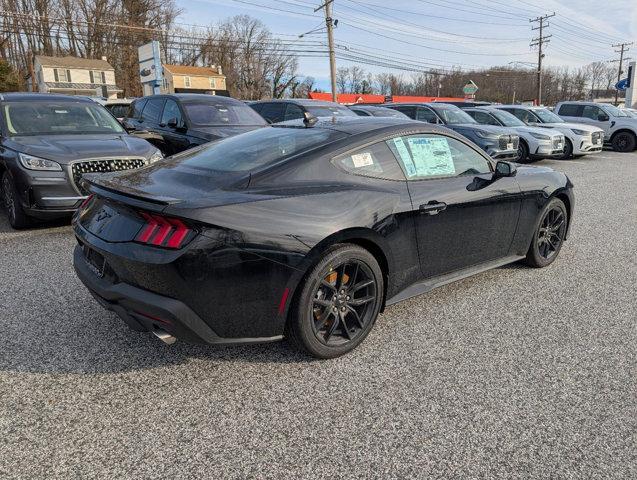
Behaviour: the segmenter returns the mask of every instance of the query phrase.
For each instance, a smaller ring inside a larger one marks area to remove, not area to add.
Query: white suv
[[[610,104],[589,102],[573,101],[561,102],[556,105],[555,111],[559,116],[568,121],[583,123],[603,129],[605,134],[605,140],[612,145],[613,150],[620,152],[632,152],[637,146],[637,118],[633,118],[630,114]]]
[[[496,108],[501,109],[513,114],[528,125],[544,128],[553,128],[564,134],[565,138],[564,154],[559,158],[567,159],[573,156],[580,156],[602,151],[604,140],[604,132],[602,129],[581,123],[567,123],[561,118],[544,107],[540,107],[519,105],[497,105]]]

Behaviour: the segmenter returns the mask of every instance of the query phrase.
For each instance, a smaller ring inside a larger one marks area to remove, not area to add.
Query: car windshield
[[[512,114],[503,110],[496,110],[494,109],[489,112],[494,116],[501,122],[503,126],[510,127],[525,126],[526,124]]]
[[[49,135],[58,134],[95,134],[124,133],[123,127],[103,107],[93,102],[79,102],[67,101],[61,102],[29,101],[5,102],[2,111],[9,136]]]
[[[349,108],[337,106],[324,106],[310,105],[305,107],[308,112],[312,115],[316,117],[330,117],[335,116],[344,117],[342,116],[352,117],[357,116],[356,113],[349,109]]]
[[[531,110],[533,114],[535,114],[540,119],[542,123],[564,123],[564,120],[560,117],[547,109],[543,108],[535,109]]]
[[[127,114],[130,106],[129,104],[112,104],[110,105],[106,105],[106,107],[111,113],[111,114],[117,118],[121,118],[126,117]]]
[[[249,171],[268,165],[295,155],[346,137],[346,134],[332,130],[317,128],[292,128],[270,127],[256,130],[210,143],[202,148],[190,150],[172,157],[181,165],[210,171],[229,172],[240,172]]]
[[[244,126],[267,125],[266,121],[250,107],[242,103],[231,103],[198,102],[196,103],[183,103],[186,114],[191,123],[195,126]]]
[[[614,106],[610,104],[604,104],[604,110],[612,116],[615,117],[630,117],[630,115],[629,114]]]
[[[436,105],[430,107],[441,117],[445,124],[477,124],[478,122],[474,120],[471,116],[457,107],[452,105]]]

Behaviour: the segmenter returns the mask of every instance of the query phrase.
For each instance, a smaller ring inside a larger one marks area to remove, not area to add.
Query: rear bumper
[[[242,344],[268,342],[281,340],[283,336],[248,338],[227,338],[221,337],[189,307],[180,301],[139,288],[123,282],[112,283],[93,272],[85,259],[81,246],[77,245],[74,251],[74,267],[77,275],[84,284],[103,307],[116,313],[133,329],[139,331],[164,331],[177,338],[190,343],[219,344]]]

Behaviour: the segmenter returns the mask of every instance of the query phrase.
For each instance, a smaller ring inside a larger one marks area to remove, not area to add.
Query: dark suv
[[[146,141],[129,135],[106,109],[87,97],[67,96],[52,94],[6,93],[0,95],[0,170],[2,199],[7,211],[10,224],[15,228],[26,228],[34,218],[47,219],[70,216],[88,195],[79,184],[82,174],[90,172],[108,172],[138,168],[163,158],[161,152]]]
[[[423,103],[413,104],[394,103],[382,105],[397,110],[416,120],[442,125],[459,133],[472,141],[495,159],[506,159],[515,160],[518,155],[519,136],[514,130],[507,128],[480,124],[465,112],[456,106],[444,103]]]
[[[277,123],[290,120],[300,119],[305,117],[306,113],[315,117],[323,117],[344,116],[355,117],[358,115],[348,108],[337,103],[325,101],[306,99],[288,99],[284,100],[271,100],[252,102],[250,106],[265,119],[270,123]]]
[[[200,94],[174,94],[170,95],[155,95],[138,99],[133,102],[123,123],[127,130],[154,144],[166,155],[171,155],[214,140],[235,135],[266,126],[267,122],[243,102],[228,97]]]

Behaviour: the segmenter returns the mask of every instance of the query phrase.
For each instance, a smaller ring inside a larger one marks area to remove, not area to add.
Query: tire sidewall
[[[27,227],[30,223],[30,219],[24,212],[20,203],[19,197],[12,179],[9,173],[5,171],[0,180],[1,182],[0,186],[2,191],[2,203],[7,215],[10,225],[15,229],[19,229]],[[4,196],[7,191],[12,198],[13,207],[11,212],[6,204],[5,206]]]
[[[524,141],[520,140],[518,148],[518,153],[521,149],[522,153],[522,156],[516,159],[517,162],[522,163],[527,163],[530,161],[529,156],[529,150]]]
[[[558,157],[562,160],[565,160],[570,159],[573,155],[573,145],[570,139],[566,138],[565,137],[564,154],[560,157]]]
[[[635,135],[627,132],[621,132],[614,137],[612,143],[613,150],[617,152],[626,153],[632,152],[635,148],[636,144],[636,140]],[[623,137],[626,137],[627,141],[626,147],[620,147],[618,144],[618,140]]]
[[[352,350],[362,343],[373,327],[381,309],[384,289],[384,280],[382,271],[375,258],[366,250],[353,244],[340,244],[331,249],[317,262],[304,279],[301,292],[293,307],[290,311],[292,316],[289,320],[293,340],[314,356],[321,358],[332,358],[340,356]],[[357,338],[343,345],[335,346],[328,346],[322,343],[316,338],[312,326],[313,319],[309,308],[313,299],[313,295],[321,279],[320,273],[331,265],[336,266],[348,260],[356,260],[364,262],[369,268],[376,282],[377,297],[369,323]]]

